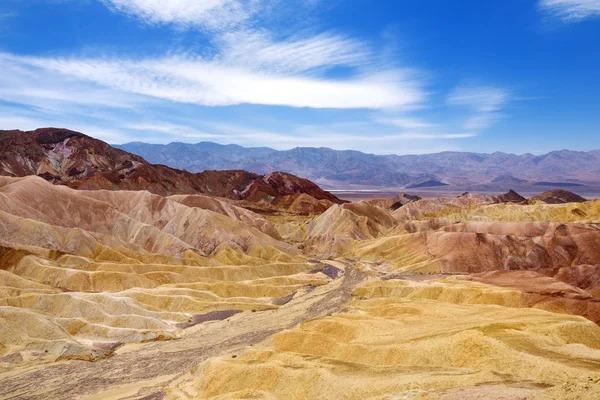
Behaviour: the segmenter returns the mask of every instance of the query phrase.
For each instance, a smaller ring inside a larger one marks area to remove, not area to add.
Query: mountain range
[[[541,155],[525,154],[519,155],[497,152],[490,154],[462,152],[447,152],[419,155],[377,155],[348,150],[343,151],[326,148],[295,148],[290,150],[280,151],[265,147],[248,148],[236,145],[223,145],[211,142],[156,144],[133,142],[114,146],[141,156],[152,163],[163,164],[192,172],[226,169],[241,169],[260,174],[266,174],[275,171],[283,171],[304,177],[328,189],[363,189],[436,188],[476,190],[506,190],[511,187],[528,188],[538,192],[539,187],[560,187],[583,186],[600,184],[600,150],[586,152],[565,150],[555,151]]]

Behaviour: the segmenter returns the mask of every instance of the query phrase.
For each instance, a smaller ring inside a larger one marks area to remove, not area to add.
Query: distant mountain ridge
[[[351,150],[340,151],[327,148],[298,148],[282,151],[264,147],[247,148],[236,145],[222,145],[211,142],[201,142],[196,144],[172,143],[164,145],[134,142],[115,146],[141,156],[151,162],[195,172],[212,169],[241,169],[260,174],[265,174],[274,171],[283,171],[305,177],[328,189],[347,189],[365,187],[392,188],[418,187],[433,181],[460,187],[489,184],[493,186],[510,185],[573,186],[590,182],[600,182],[600,150],[586,152],[566,150],[555,151],[542,155],[525,154],[519,155],[497,152],[490,154],[462,152],[448,152],[420,155],[374,155]]]

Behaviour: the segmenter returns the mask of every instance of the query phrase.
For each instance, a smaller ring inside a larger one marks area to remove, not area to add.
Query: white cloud
[[[176,57],[149,59],[139,61],[115,59],[83,59],[24,57],[4,54],[0,56],[1,61],[13,69],[19,69],[26,74],[33,69],[47,73],[62,75],[63,79],[77,80],[92,83],[102,88],[111,88],[122,93],[137,94],[171,101],[208,106],[221,106],[241,104],[252,104],[320,108],[363,108],[410,107],[424,100],[425,93],[405,70],[384,70],[368,76],[358,74],[352,78],[338,80],[296,74],[272,73],[254,70],[245,66],[229,66],[217,61]],[[5,80],[0,77],[0,84]],[[92,102],[94,97],[88,96]]]
[[[600,16],[600,0],[540,0],[539,6],[542,11],[549,13],[549,14],[566,22],[576,22],[587,18]]]
[[[245,20],[255,12],[258,0],[241,1],[233,0],[101,0],[112,10],[134,16],[150,24],[174,24],[185,27],[198,26],[209,29],[222,29],[236,25]]]

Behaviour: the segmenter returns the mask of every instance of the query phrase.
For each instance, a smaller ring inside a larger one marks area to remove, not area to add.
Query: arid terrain
[[[526,198],[515,192],[420,198],[413,193],[345,202],[307,180],[285,173],[254,174],[243,171],[211,171],[195,174],[155,164],[77,132],[47,129],[30,132],[4,131],[0,134],[0,399],[441,399],[598,399],[600,387],[600,199],[586,199],[560,188]]]

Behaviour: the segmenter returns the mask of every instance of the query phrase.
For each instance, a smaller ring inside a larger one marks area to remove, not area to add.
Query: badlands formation
[[[11,130],[0,139],[0,230],[0,399],[577,399],[599,399],[600,382],[600,200],[587,201],[559,190],[527,200],[512,192],[499,196],[464,195],[451,198],[424,199],[408,196],[346,204],[306,180],[282,173],[245,177],[244,172],[193,174],[153,165],[80,134],[57,130],[28,135]],[[28,152],[9,153],[19,142]]]

